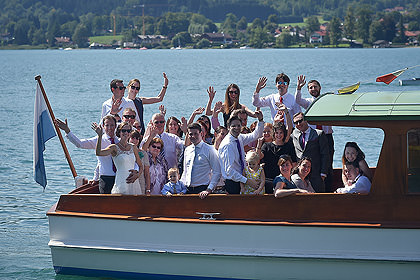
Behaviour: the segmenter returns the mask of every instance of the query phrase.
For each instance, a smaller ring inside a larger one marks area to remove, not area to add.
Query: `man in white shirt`
[[[177,167],[177,150],[182,151],[184,148],[184,144],[182,140],[176,135],[169,133],[164,132],[165,126],[165,119],[164,115],[160,113],[155,113],[152,118],[152,124],[153,126],[151,130],[149,136],[147,131],[141,143],[142,149],[147,149],[151,141],[155,136],[162,139],[164,143],[164,148],[161,152],[164,156],[168,164],[168,168]],[[187,134],[186,125],[181,125],[181,128],[185,134]]]
[[[370,192],[371,184],[370,180],[360,172],[359,164],[356,160],[352,162],[346,162],[343,168],[343,172],[347,179],[347,183],[344,187],[336,189],[336,193],[354,193],[367,194]]]
[[[107,194],[111,193],[112,188],[115,182],[115,174],[116,170],[111,155],[107,156],[98,156],[98,163],[97,167],[99,174],[95,173],[95,180],[99,179],[99,191],[103,194],[107,193]],[[67,137],[76,147],[84,149],[96,149],[96,145],[98,138],[98,136],[86,139],[80,139],[74,134],[70,131],[66,118],[64,122],[59,119],[56,119],[55,122],[57,126],[61,129],[65,131]],[[120,142],[115,135],[116,121],[113,116],[107,115],[103,120],[103,126],[105,131],[105,135],[106,136],[102,137],[101,147],[105,148],[112,144]],[[138,172],[132,171],[127,179],[127,182],[131,183],[135,181],[138,177]],[[96,178],[97,175],[100,178]]]
[[[112,94],[112,97],[103,103],[102,107],[101,120],[108,114],[113,115],[118,115],[121,120],[123,117],[123,113],[126,108],[130,108],[136,110],[135,105],[133,101],[123,97],[124,95],[126,87],[124,86],[123,81],[118,79],[111,80],[110,86]],[[137,115],[135,120],[140,121]]]
[[[286,74],[282,73],[276,76],[276,86],[279,92],[265,97],[259,97],[259,91],[266,86],[267,78],[265,77],[260,78],[257,84],[256,89],[253,95],[253,105],[257,107],[269,107],[271,111],[271,117],[273,122],[276,115],[278,111],[278,105],[283,104],[285,105],[292,116],[297,113],[301,111],[299,105],[295,101],[295,97],[287,92],[290,82],[289,78]],[[284,124],[287,126],[287,123]]]
[[[241,120],[236,116],[231,116],[227,122],[229,133],[222,141],[218,150],[221,167],[222,175],[225,180],[225,185],[226,191],[230,194],[240,194],[240,182],[248,184],[256,188],[258,183],[252,179],[247,179],[243,174],[243,170],[245,166],[245,155],[244,146],[256,140],[262,136],[264,126],[263,115],[261,111],[256,111],[256,115],[259,121],[257,127],[252,133],[246,134],[241,134]]]
[[[316,80],[310,80],[307,85],[308,91],[312,97],[306,98],[301,98],[301,90],[306,83],[305,76],[301,74],[298,78],[297,89],[296,87],[295,97],[296,103],[302,107],[302,108],[306,109],[320,96],[321,92],[321,87],[320,83]],[[327,193],[331,191],[332,183],[332,177],[333,165],[332,167],[334,150],[333,130],[331,126],[319,125],[310,125],[310,127],[318,129],[323,130],[326,136],[328,141],[330,160],[330,170],[328,171],[328,175],[325,181],[326,189]]]
[[[188,136],[192,144],[185,148],[184,153],[184,166],[181,180],[187,187],[187,194],[199,194],[200,198],[204,198],[213,191],[220,179],[221,175],[221,168],[217,152],[214,147],[202,141],[202,127],[197,123],[193,123],[188,126]]]

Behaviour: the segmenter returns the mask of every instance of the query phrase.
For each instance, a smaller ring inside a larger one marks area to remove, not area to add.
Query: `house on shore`
[[[232,44],[233,42],[233,37],[230,35],[226,33],[206,33],[202,34],[201,38],[209,40],[212,44]]]

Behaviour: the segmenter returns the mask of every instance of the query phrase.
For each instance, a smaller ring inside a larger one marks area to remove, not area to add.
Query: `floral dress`
[[[162,189],[164,185],[167,181],[168,164],[165,158],[161,154],[157,156],[156,160],[156,164],[153,160],[153,158],[150,152],[147,152],[149,157],[150,169],[149,167],[151,194],[154,195],[160,195]]]
[[[258,185],[257,189],[260,186],[261,182],[261,173],[263,169],[262,165],[260,165],[258,170],[255,173],[250,170],[247,166],[244,170],[244,175],[247,179],[251,179],[255,180],[258,184]],[[244,189],[243,193],[241,190],[241,194],[252,194],[257,190],[247,184],[244,185]],[[263,189],[260,194],[264,194],[264,187]]]

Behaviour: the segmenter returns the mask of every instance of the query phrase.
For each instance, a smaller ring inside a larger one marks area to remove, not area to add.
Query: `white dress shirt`
[[[111,155],[106,156],[97,156],[98,160],[98,170],[99,174],[95,174],[95,177],[103,175],[108,176],[115,176],[115,172],[113,170],[113,163]],[[66,136],[76,147],[84,149],[96,149],[96,145],[98,138],[98,136],[86,139],[80,139],[74,134],[70,131]],[[101,147],[103,149],[109,146],[111,143],[110,137],[105,133],[102,138]],[[118,138],[114,137],[115,144],[119,142]]]
[[[176,135],[169,133],[164,132],[155,136],[155,137],[161,138],[164,143],[164,156],[168,164],[168,168],[177,167],[177,150],[182,151],[184,148],[184,142]],[[147,141],[148,137],[144,137],[140,145],[141,146]]]
[[[280,96],[278,93],[269,95],[269,96],[264,97],[260,98],[258,93],[254,92],[253,97],[253,105],[257,107],[270,107],[272,121],[274,121],[275,116],[278,112],[277,107],[275,104],[276,102],[280,102]],[[293,118],[294,114],[301,112],[300,107],[295,101],[295,97],[292,95],[287,93],[282,96],[283,98],[283,102],[282,102],[287,108],[289,112],[291,117]],[[287,127],[287,122],[285,124]]]
[[[224,179],[229,179],[233,181],[238,182],[246,183],[247,179],[242,173],[238,149],[237,147],[236,140],[238,139],[240,143],[242,155],[242,160],[245,166],[245,155],[244,146],[256,140],[261,137],[263,132],[264,126],[264,121],[259,121],[257,126],[255,130],[251,133],[247,134],[240,134],[237,139],[229,133],[222,141],[218,150],[221,167],[222,175]]]
[[[208,189],[213,190],[217,185],[220,179],[221,175],[221,169],[219,159],[216,151],[214,147],[205,143],[202,140],[199,144],[195,145],[192,144],[185,148],[184,155],[184,165],[183,172],[181,180],[185,185],[196,187],[194,186],[208,185]]]
[[[356,193],[367,194],[370,192],[371,184],[370,180],[365,176],[359,174],[354,180],[352,185],[350,186],[343,187],[336,190],[337,193]]]
[[[301,90],[296,89],[295,96],[296,103],[305,109],[306,109],[314,102],[316,98],[312,96],[309,98],[302,98],[301,95]],[[329,134],[333,133],[333,131],[332,126],[324,126],[323,124],[322,129],[325,134]],[[314,129],[316,129],[316,125],[311,125],[310,123],[310,127],[311,127]]]
[[[136,113],[136,120],[140,122],[139,115],[138,117],[137,110],[133,101],[124,97],[123,96],[120,106],[120,108],[122,108],[118,113],[118,114],[122,120],[124,110],[127,108],[132,108]],[[101,121],[106,115],[110,114],[112,106],[112,98],[110,98],[103,103],[102,108]]]

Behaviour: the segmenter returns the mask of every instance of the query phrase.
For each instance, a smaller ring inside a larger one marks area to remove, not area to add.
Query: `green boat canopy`
[[[346,94],[339,95],[330,93],[322,95],[309,107],[305,114],[305,119],[311,122],[315,123],[320,120],[323,123],[329,123],[333,124],[338,121],[351,121],[400,120],[420,120],[420,91],[402,91],[398,92],[374,92]]]

